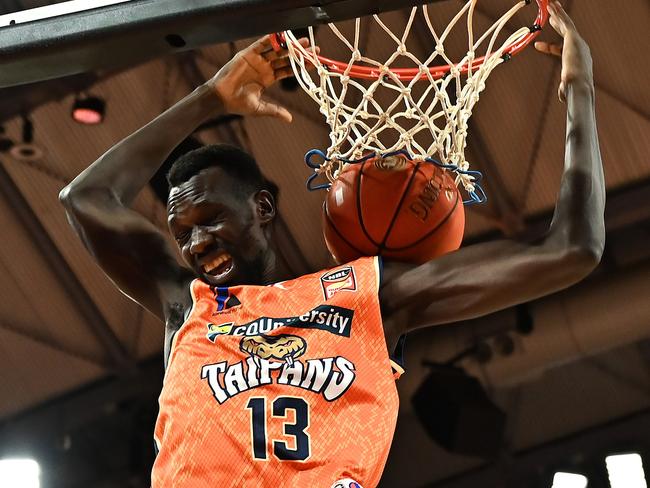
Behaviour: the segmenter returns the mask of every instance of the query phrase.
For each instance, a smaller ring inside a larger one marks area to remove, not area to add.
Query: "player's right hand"
[[[287,122],[292,122],[292,115],[287,109],[277,104],[262,99],[263,91],[279,80],[293,75],[286,48],[275,52],[270,40],[270,36],[265,36],[238,53],[234,58],[221,68],[217,74],[206,83],[219,95],[228,113],[241,115],[266,116],[273,116]],[[301,39],[300,43],[306,48],[309,44],[308,39]]]
[[[576,27],[572,20],[557,0],[553,0],[548,3],[549,21],[556,32],[562,36],[564,40],[563,44],[557,44],[545,42],[536,42],[535,47],[538,51],[548,54],[562,57],[562,67],[561,82],[558,92],[559,98],[563,103],[566,99],[566,92],[568,85],[576,83],[585,83],[589,86],[593,85],[593,66],[590,50],[587,44],[578,32]]]

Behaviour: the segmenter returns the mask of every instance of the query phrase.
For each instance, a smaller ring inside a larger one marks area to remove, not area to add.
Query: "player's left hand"
[[[274,50],[270,40],[270,36],[265,36],[236,54],[234,58],[221,68],[217,74],[206,83],[219,95],[228,113],[241,115],[272,116],[287,122],[292,122],[292,115],[287,109],[277,104],[263,99],[263,94],[265,90],[279,80],[293,75],[287,49]],[[309,46],[308,38],[298,41],[305,47]]]
[[[548,3],[549,21],[554,30],[563,37],[563,44],[559,44],[544,42],[536,42],[535,47],[538,51],[562,58],[562,67],[561,80],[558,95],[563,103],[566,99],[567,87],[574,83],[586,83],[593,86],[593,73],[591,53],[587,44],[578,32],[575,25],[558,0],[553,0]]]

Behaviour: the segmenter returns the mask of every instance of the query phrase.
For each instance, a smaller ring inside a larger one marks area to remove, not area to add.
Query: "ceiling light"
[[[553,479],[553,483],[552,488],[586,488],[588,484],[588,479],[584,475],[572,473],[562,472],[556,472]]]
[[[8,488],[40,488],[40,469],[39,465],[35,460],[29,459],[4,459],[0,461],[0,480],[2,480],[2,486]]]
[[[77,97],[74,102],[71,114],[72,118],[78,123],[86,125],[96,125],[103,122],[105,113],[105,101],[99,97],[91,96],[85,96],[83,97]]]
[[[641,456],[637,453],[630,453],[628,454],[613,455],[606,457],[606,464],[611,488],[647,488],[647,485]]]

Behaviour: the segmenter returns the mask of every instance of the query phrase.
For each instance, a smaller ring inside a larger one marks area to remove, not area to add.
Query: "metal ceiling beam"
[[[604,86],[601,82],[595,81],[595,88],[597,92],[599,91],[605,94],[628,109],[641,117],[647,121],[650,121],[650,112],[649,112],[627,100],[621,95],[615,92],[608,87]]]
[[[535,166],[538,157],[541,149],[544,132],[549,116],[552,98],[556,92],[554,80],[558,80],[561,66],[558,60],[551,70],[551,73],[545,85],[545,91],[543,96],[542,107],[534,133],[535,134],[529,159],[527,163],[525,176],[521,186],[521,192],[518,196],[516,203],[524,212],[526,207],[528,198],[528,193],[532,184]]]
[[[30,329],[36,329],[33,325],[29,325],[19,326],[0,317],[0,329],[3,329],[47,348],[90,363],[105,369],[110,369],[111,365],[104,362],[99,358],[91,356],[89,353],[78,351],[49,337],[44,337],[42,333],[39,333],[42,327],[40,327],[32,332]],[[53,326],[46,326],[47,329]]]
[[[115,372],[124,373],[134,371],[134,362],[118,339],[108,323],[55,244],[1,162],[0,163],[0,193],[30,237],[33,244],[38,250],[50,267],[64,291],[85,322],[89,329],[108,354]]]
[[[351,18],[431,2],[423,0],[240,0],[194,0],[188,3],[175,0],[139,0],[35,21],[6,26],[10,19],[3,18],[5,27],[0,27],[0,87],[12,86],[107,68],[130,66],[173,52],[188,50],[211,44],[262,35],[273,32]]]
[[[650,112],[636,105],[626,98],[609,87],[605,86],[595,78],[594,85],[597,91],[601,91],[641,117],[646,120],[650,120]],[[492,15],[479,3],[475,7],[476,12],[480,13],[492,22],[497,22],[498,19]],[[509,35],[515,31],[508,25],[506,25],[503,30]],[[567,11],[571,8],[571,0],[567,0],[565,7]]]
[[[605,223],[608,234],[638,225],[644,222],[650,222],[650,206],[647,202],[650,191],[650,178],[646,180],[634,183],[624,188],[608,191],[605,212]],[[548,231],[552,218],[553,213],[552,209],[527,219],[525,230],[517,236],[520,240],[531,241],[539,239]],[[500,237],[500,231],[489,231],[467,239],[467,244],[490,241]]]

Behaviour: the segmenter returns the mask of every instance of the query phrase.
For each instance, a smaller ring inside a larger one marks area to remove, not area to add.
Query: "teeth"
[[[217,268],[222,264],[227,261],[231,258],[230,255],[226,254],[222,254],[211,261],[203,265],[204,270],[209,273]]]

